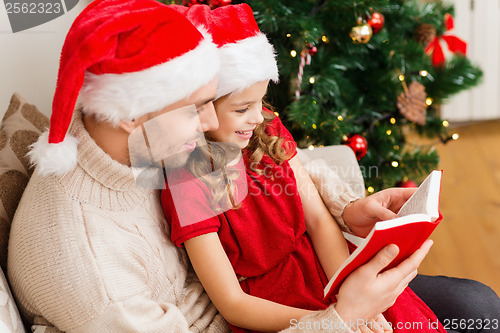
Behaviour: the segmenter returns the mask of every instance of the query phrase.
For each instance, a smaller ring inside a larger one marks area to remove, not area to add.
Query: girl
[[[172,241],[179,246],[185,246],[195,271],[214,304],[237,333],[243,328],[258,331],[276,331],[289,327],[293,320],[315,311],[324,309],[336,300],[323,299],[323,288],[349,254],[346,243],[336,223],[295,155],[297,146],[290,134],[272,112],[262,106],[262,100],[266,93],[269,80],[277,81],[277,71],[272,47],[259,31],[250,8],[246,4],[219,8],[211,12],[211,32],[215,42],[219,42],[223,69],[219,74],[219,87],[215,104],[220,129],[206,134],[211,141],[230,143],[242,150],[243,172],[222,167],[225,174],[222,181],[219,173],[215,176],[210,172],[218,169],[217,164],[224,166],[229,162],[223,158],[226,149],[224,145],[208,145],[208,152],[199,146],[188,162],[189,170],[173,170],[167,178],[174,180],[162,194],[162,204],[171,228]],[[435,315],[408,290],[403,294],[403,304],[413,302],[421,307],[407,317],[388,314],[395,324],[395,318],[423,322],[428,326],[428,320],[436,321]],[[392,331],[383,316],[378,312],[369,319],[374,332]],[[173,199],[171,188],[183,184],[183,203]],[[242,180],[248,184],[247,195],[243,198],[240,184]],[[208,154],[210,163],[204,163],[199,157]],[[369,331],[367,326],[360,325],[360,331]],[[346,205],[350,200],[347,195],[343,199]],[[235,209],[226,210],[229,205]]]

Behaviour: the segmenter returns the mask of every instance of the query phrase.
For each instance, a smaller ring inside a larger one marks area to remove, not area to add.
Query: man
[[[69,32],[62,50],[57,86],[54,98],[50,131],[41,136],[30,154],[37,168],[24,193],[12,225],[9,247],[8,270],[11,285],[25,319],[36,326],[71,332],[228,332],[227,325],[208,298],[189,265],[186,254],[170,243],[157,191],[136,185],[128,142],[137,132],[143,135],[147,153],[139,154],[139,161],[149,160],[154,165],[174,155],[171,167],[184,163],[200,133],[217,127],[212,101],[216,92],[218,61],[215,48],[187,20],[167,6],[152,0],[98,0],[91,3],[77,18]],[[325,330],[332,332],[351,332],[347,324],[359,318],[372,318],[390,305],[409,282],[429,248],[428,244],[397,268],[378,274],[397,254],[397,249],[389,247],[347,279],[339,295],[336,306],[300,319],[290,330],[316,328],[318,323],[327,323]],[[179,129],[182,134],[168,136],[166,145],[150,142],[147,129],[152,124],[160,127],[166,136]],[[169,121],[154,121],[168,115]],[[74,108],[78,97],[82,105]]]

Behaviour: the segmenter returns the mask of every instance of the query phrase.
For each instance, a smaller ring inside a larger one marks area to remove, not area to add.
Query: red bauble
[[[208,2],[209,6],[213,9],[220,7],[226,6],[231,4],[232,2],[232,0],[209,0]]]
[[[402,180],[396,184],[397,187],[408,188],[417,188],[418,186],[418,184],[412,180]]]
[[[373,12],[367,23],[371,26],[373,34],[377,34],[384,26],[385,19],[383,15],[381,13],[377,12]]]
[[[366,139],[366,138],[361,135],[357,134],[353,134],[355,135],[350,135],[346,141],[345,140],[344,144],[350,147],[354,152],[358,161],[362,159],[367,153],[368,147],[368,143]]]

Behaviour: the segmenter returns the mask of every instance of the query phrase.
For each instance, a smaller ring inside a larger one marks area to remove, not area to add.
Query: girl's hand
[[[353,272],[343,283],[337,296],[337,303],[335,307],[338,314],[348,325],[355,323],[359,320],[367,322],[377,317],[391,306],[393,305],[396,299],[407,286],[410,281],[417,275],[417,269],[432,245],[432,240],[427,240],[422,247],[401,263],[396,267],[381,273],[381,271],[397,256],[399,249],[394,245],[389,245],[382,250],[370,261]]]

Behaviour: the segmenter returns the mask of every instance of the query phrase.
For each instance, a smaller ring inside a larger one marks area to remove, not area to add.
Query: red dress
[[[248,184],[248,193],[238,209],[233,209],[199,222],[181,226],[168,185],[162,193],[161,199],[165,214],[171,226],[171,237],[174,244],[181,247],[183,242],[197,236],[217,231],[223,247],[238,277],[243,291],[251,295],[286,305],[311,310],[324,309],[333,302],[329,299],[323,299],[323,290],[328,281],[315,253],[310,239],[307,234],[303,210],[293,171],[287,161],[278,166],[265,154],[258,167],[265,170],[265,175],[260,175],[250,170],[248,157],[244,149],[243,157],[246,168],[244,176]],[[182,215],[191,215],[194,220],[213,210],[209,204],[210,192],[203,182],[193,179],[186,170],[176,170],[177,174],[173,175],[176,184],[182,183],[183,192]],[[285,138],[285,148],[295,155],[296,143],[277,117],[268,126],[266,130],[268,134]],[[248,332],[240,328],[232,327],[234,332]],[[436,320],[434,314],[420,301],[432,315],[429,319]],[[268,176],[271,172],[274,176],[273,180]]]

